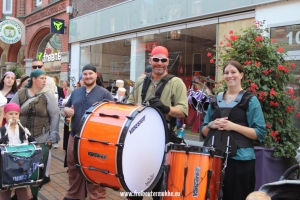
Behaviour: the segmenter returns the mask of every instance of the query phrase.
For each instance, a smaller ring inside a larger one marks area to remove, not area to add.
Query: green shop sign
[[[21,38],[22,33],[20,25],[16,22],[12,20],[4,20],[4,21],[0,23],[0,38],[4,43],[11,44],[17,43]]]
[[[64,20],[52,18],[51,18],[50,22],[51,20],[50,31],[51,33],[64,34],[65,24],[64,25]]]

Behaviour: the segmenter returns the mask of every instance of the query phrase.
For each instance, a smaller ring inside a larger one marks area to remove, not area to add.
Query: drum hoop
[[[121,177],[119,179],[119,181],[125,191],[130,191],[124,179],[124,176],[122,168],[122,158],[123,148],[117,147],[117,154],[121,156],[119,160],[118,160],[116,155],[117,171],[120,176],[121,174]],[[159,171],[156,178],[155,179],[152,183],[144,192],[148,192],[151,191],[158,182],[161,177],[163,173],[163,169],[165,161],[166,154],[164,154]],[[125,126],[120,135],[120,142],[124,143],[128,129],[132,122],[134,118],[129,120],[128,117],[125,123],[124,122]],[[169,138],[168,137],[168,130],[166,121],[165,117],[160,110],[156,109],[158,108],[150,107],[156,110],[160,116],[163,122],[165,131],[165,143],[167,144]],[[132,112],[133,116],[134,117],[141,112],[137,110],[141,108],[144,106],[141,106],[137,108]]]
[[[169,144],[167,148],[167,152],[171,151],[172,152],[186,152],[194,154],[210,155],[210,152],[200,151],[206,149],[208,150],[212,148],[209,147],[199,146],[191,146],[176,144]],[[215,152],[214,156],[217,157],[224,158],[224,151],[223,151],[219,149],[215,149],[214,148]]]
[[[79,159],[79,150],[78,146],[79,146],[80,139],[79,139],[82,133],[82,127],[87,123],[87,119],[90,117],[94,110],[100,106],[105,104],[109,102],[100,102],[91,106],[85,113],[81,119],[76,131],[76,133],[74,139],[74,157],[75,165],[80,165],[76,167],[80,175],[86,179],[86,181],[92,184],[94,183],[85,175],[85,174],[80,166],[81,166],[81,163]]]

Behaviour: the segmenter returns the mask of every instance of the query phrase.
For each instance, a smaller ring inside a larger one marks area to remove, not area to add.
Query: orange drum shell
[[[210,182],[210,196],[209,200],[218,200],[218,197],[220,189],[220,180],[222,164],[222,157],[211,157],[207,154],[203,154],[191,152],[187,155],[184,151],[177,151],[171,150],[168,154],[166,163],[170,165],[170,169],[167,184],[167,191],[172,193],[178,192],[182,195],[183,186],[184,180],[184,169],[187,162],[188,170],[186,178],[185,196],[168,196],[163,197],[163,200],[177,200],[181,199],[188,200],[195,200],[193,199],[201,200],[205,200],[205,197],[207,189],[207,176],[208,170],[212,169],[212,175]],[[200,179],[199,181],[198,196],[193,198],[194,177],[195,167],[200,167]],[[210,166],[212,162],[212,168]]]
[[[121,132],[127,120],[126,116],[129,116],[138,106],[126,105],[118,104],[111,102],[106,102],[108,103],[103,103],[95,107],[90,115],[86,119],[84,123],[80,134],[80,138],[77,144],[77,158],[79,163],[82,167],[81,170],[86,179],[93,183],[106,185],[110,187],[119,189],[122,188],[121,184],[118,178],[114,175],[118,173],[116,168],[117,164],[117,155],[118,147],[111,145],[107,145],[96,142],[91,142],[86,139],[91,139],[103,141],[115,144],[119,143]],[[110,174],[105,174],[98,171],[88,169],[90,166],[104,170],[108,170]],[[110,115],[119,115],[119,118],[116,118],[99,116],[99,112],[104,113]]]

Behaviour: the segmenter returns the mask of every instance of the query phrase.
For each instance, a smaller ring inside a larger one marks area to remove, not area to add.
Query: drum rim
[[[194,154],[209,155],[211,153],[202,151],[203,152],[201,152],[197,150],[204,149],[208,149],[206,150],[212,149],[211,147],[201,146],[193,146],[184,144],[169,144],[167,147],[167,152],[171,151],[172,152],[186,152]],[[224,158],[224,151],[215,148],[214,150],[215,150],[214,156]]]
[[[120,159],[116,161],[117,167],[117,171],[121,176],[121,178],[119,178],[120,183],[125,191],[126,191],[130,192],[130,190],[127,185],[124,179],[122,167],[122,158],[123,148],[119,148],[118,146],[117,153],[117,154],[121,155]],[[148,192],[152,190],[158,182],[160,179],[163,173],[163,169],[165,161],[166,154],[164,153],[159,170],[157,174],[157,175],[152,183],[144,192]],[[120,135],[120,143],[124,143],[128,129],[131,124],[133,120],[134,119],[129,119],[127,118],[126,122],[123,124],[125,124],[124,129],[123,129],[121,134]],[[168,135],[168,130],[166,121],[165,117],[160,110],[156,109],[158,108],[150,107],[156,110],[161,118],[162,119],[165,131],[165,143],[167,144],[169,140]],[[132,116],[136,117],[135,116],[140,113],[138,110],[144,107],[144,109],[150,106],[139,106],[132,112]],[[131,191],[132,192],[134,192],[135,191]]]

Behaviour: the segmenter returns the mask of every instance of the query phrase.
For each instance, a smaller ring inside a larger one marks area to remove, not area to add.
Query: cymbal
[[[135,82],[128,79],[124,79],[124,82],[128,84],[129,86],[133,87],[135,83]]]
[[[199,76],[197,77],[201,80],[205,80],[203,81],[209,82],[215,84],[217,84],[217,82],[209,78],[203,76]]]

